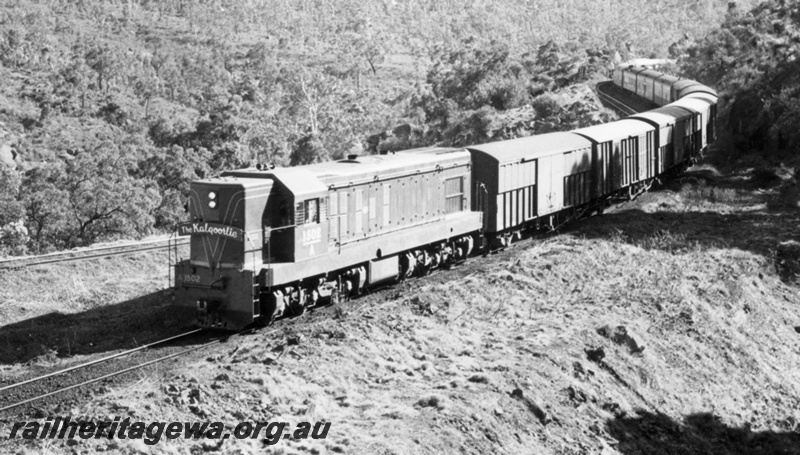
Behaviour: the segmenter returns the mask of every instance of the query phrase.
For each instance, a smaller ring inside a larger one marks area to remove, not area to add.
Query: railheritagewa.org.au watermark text
[[[123,419],[116,417],[112,420],[100,421],[57,417],[39,421],[30,421],[14,422],[8,435],[8,439],[111,439],[141,439],[145,444],[154,445],[162,440],[187,439],[260,439],[270,446],[284,439],[326,439],[331,426],[331,422],[300,422],[293,425],[287,422],[239,422],[231,429],[222,422],[149,422],[135,421],[127,417]]]

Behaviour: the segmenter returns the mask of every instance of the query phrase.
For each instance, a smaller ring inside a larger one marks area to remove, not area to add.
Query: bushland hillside
[[[729,141],[723,145],[731,145],[725,154],[720,154],[719,159],[733,161],[743,153],[756,152],[769,158],[796,158],[800,142],[800,105],[798,101],[800,90],[800,7],[796,2],[769,0],[748,11],[732,3],[721,27],[687,48],[679,61],[686,75],[716,88],[722,95],[722,116],[720,124]]]
[[[599,2],[536,0],[452,2],[416,0],[366,2],[346,0],[274,1],[39,1],[5,1],[0,16],[0,240],[0,255],[35,253],[170,230],[181,218],[188,181],[217,174],[223,170],[263,162],[292,165],[340,157],[347,153],[363,153],[421,145],[480,142],[569,127],[576,124],[608,120],[581,82],[605,77],[612,64],[632,56],[660,56],[706,34],[725,20],[729,4],[720,0],[653,2],[610,0]]]

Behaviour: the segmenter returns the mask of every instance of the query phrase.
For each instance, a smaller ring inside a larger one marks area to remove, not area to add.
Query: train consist
[[[267,324],[282,314],[300,314],[308,307],[354,296],[369,286],[426,273],[432,269],[466,260],[469,256],[504,246],[529,229],[555,228],[572,218],[602,211],[611,198],[642,192],[660,175],[681,170],[690,165],[715,138],[717,92],[701,84],[637,67],[617,67],[613,83],[662,107],[608,124],[462,148],[424,148],[382,155],[350,156],[344,160],[298,167],[273,169],[252,168],[227,172],[220,177],[192,182],[189,206],[190,221],[179,226],[180,235],[190,235],[190,257],[174,264],[174,292],[177,308],[191,314],[198,326],[237,329],[253,324]]]

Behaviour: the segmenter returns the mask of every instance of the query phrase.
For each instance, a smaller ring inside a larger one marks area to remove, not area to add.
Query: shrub
[[[290,157],[290,165],[294,166],[298,165],[311,164],[330,160],[330,157],[322,142],[318,136],[312,133],[304,136],[296,142],[295,146],[292,151]]]
[[[492,131],[492,125],[495,112],[491,107],[485,107],[476,111],[467,114],[461,121],[457,122],[445,131],[444,136],[447,143],[454,146],[462,146],[489,142],[493,136]]]
[[[544,118],[555,116],[560,112],[561,106],[553,95],[546,93],[536,97],[531,104],[539,117]]]
[[[758,188],[766,188],[778,185],[781,181],[780,177],[776,174],[775,170],[767,167],[759,167],[753,170],[751,182]]]
[[[0,227],[0,256],[15,255],[24,255],[27,251],[27,244],[30,239],[27,228],[24,225],[23,221],[19,220]]]
[[[493,81],[488,88],[486,97],[489,105],[499,110],[506,110],[516,108],[528,104],[530,100],[528,89],[524,81],[517,79],[505,79],[507,80]]]

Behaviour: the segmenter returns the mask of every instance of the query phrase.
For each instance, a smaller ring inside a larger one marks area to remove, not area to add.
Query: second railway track
[[[0,387],[0,414],[27,405],[46,405],[50,397],[59,402],[68,401],[72,398],[67,392],[76,391],[95,383],[109,381],[116,377],[154,364],[185,355],[191,352],[212,346],[237,334],[221,334],[208,340],[205,331],[197,329],[98,359]],[[190,346],[182,345],[165,347],[157,351],[150,349],[156,346],[169,344],[179,340],[190,341],[195,337],[199,338]],[[123,359],[141,353],[126,363]]]
[[[608,81],[597,84],[595,91],[602,102],[624,116],[633,115],[641,111],[619,99],[619,94],[615,93],[617,88],[612,82]]]
[[[186,238],[181,238],[176,240],[157,240],[137,242],[120,245],[113,245],[100,247],[90,248],[84,250],[56,252],[42,255],[22,257],[13,257],[0,259],[0,270],[58,263],[97,258],[169,248],[171,247],[188,245],[190,239]]]

